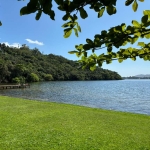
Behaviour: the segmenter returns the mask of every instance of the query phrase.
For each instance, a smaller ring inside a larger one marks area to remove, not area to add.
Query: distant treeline
[[[37,48],[31,49],[27,46],[25,44],[21,47],[19,48],[15,48],[7,46],[4,44],[0,44],[0,83],[8,83],[6,82],[12,83],[17,82],[15,83],[24,82],[33,82],[44,81],[48,81],[55,80],[53,81],[76,80],[118,80],[122,79],[120,75],[118,73],[108,70],[100,68],[98,68],[94,71],[90,71],[88,68],[83,70],[77,66],[79,66],[76,61],[69,60],[61,56],[57,56],[52,54],[46,55],[42,54]]]
[[[150,77],[141,77],[132,76],[128,77],[123,77],[123,79],[150,79]]]

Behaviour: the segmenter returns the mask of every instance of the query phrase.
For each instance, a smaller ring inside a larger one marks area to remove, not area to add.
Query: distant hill
[[[42,54],[37,48],[31,49],[25,45],[19,48],[15,48],[9,47],[4,44],[0,44],[0,83],[3,82],[29,82],[44,81],[48,81],[52,80],[56,81],[79,80],[118,80],[122,79],[120,75],[116,72],[100,68],[98,68],[94,71],[93,72],[88,69],[88,67],[84,70],[80,68],[79,69],[79,64],[75,61],[69,60],[61,56],[57,56],[52,54],[46,55]]]
[[[146,77],[150,77],[150,74],[144,74],[146,75],[142,74],[138,74],[140,75],[136,75],[133,77],[142,77],[142,78]]]
[[[123,79],[150,79],[150,74],[140,74],[138,75],[126,77],[123,77]]]

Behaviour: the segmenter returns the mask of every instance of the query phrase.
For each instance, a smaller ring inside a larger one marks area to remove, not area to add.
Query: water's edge
[[[14,89],[0,90],[0,95],[4,95],[8,96],[24,98],[34,100],[50,101],[52,102],[65,103],[79,105],[96,108],[100,108],[110,110],[114,110],[127,112],[145,114],[150,115],[150,80],[122,80],[118,81],[119,80],[115,81],[61,81],[45,82],[35,83],[31,84],[30,88],[20,89]]]

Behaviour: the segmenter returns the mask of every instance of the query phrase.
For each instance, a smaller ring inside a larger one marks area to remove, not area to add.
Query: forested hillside
[[[31,49],[27,46],[25,44],[21,47],[19,48],[15,48],[7,46],[4,44],[0,44],[0,83],[7,82],[15,83],[24,82],[32,82],[56,80],[91,80],[117,80],[121,79],[121,77],[118,73],[100,68],[98,68],[94,71],[90,71],[88,68],[83,70],[77,66],[79,66],[77,62],[70,60],[67,59],[61,56],[57,56],[52,54],[46,55],[42,54],[37,48]]]

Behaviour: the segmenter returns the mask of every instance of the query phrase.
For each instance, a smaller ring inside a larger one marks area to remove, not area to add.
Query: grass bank
[[[0,150],[150,150],[150,116],[134,114],[111,111],[83,107],[71,105],[36,101],[24,100],[19,98],[15,98],[0,96]]]

